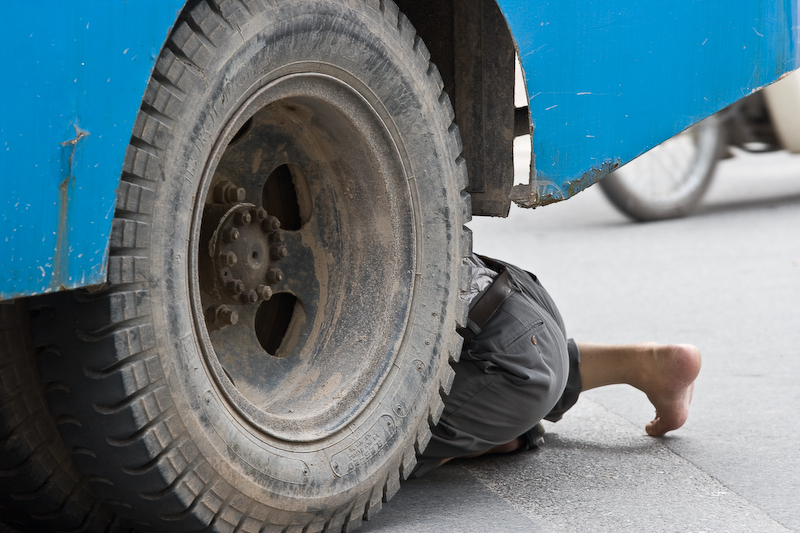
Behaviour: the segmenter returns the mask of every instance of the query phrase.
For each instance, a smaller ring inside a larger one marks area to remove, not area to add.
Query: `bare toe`
[[[672,404],[662,407],[660,411],[657,409],[655,419],[646,425],[646,430],[649,435],[654,436],[662,436],[668,432],[679,428],[684,424],[688,416],[689,406],[693,392],[694,384],[692,383],[687,389],[685,394],[678,397]]]

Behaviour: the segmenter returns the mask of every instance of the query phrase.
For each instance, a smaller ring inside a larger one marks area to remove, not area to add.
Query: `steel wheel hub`
[[[282,440],[304,443],[334,434],[366,408],[393,371],[392,363],[403,341],[414,283],[416,240],[415,226],[398,222],[412,219],[413,210],[406,167],[398,150],[393,128],[362,87],[344,71],[329,75],[317,73],[289,74],[258,90],[229,121],[210,156],[204,176],[205,196],[198,198],[195,213],[196,284],[192,289],[196,323],[205,331],[198,335],[207,366],[228,406],[257,430]]]

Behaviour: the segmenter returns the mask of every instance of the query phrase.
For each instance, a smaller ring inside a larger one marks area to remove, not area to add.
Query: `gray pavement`
[[[463,532],[482,531],[800,531],[800,304],[800,157],[780,153],[756,156],[742,155],[721,163],[716,179],[698,214],[686,219],[648,224],[632,224],[614,210],[595,186],[566,202],[533,211],[514,210],[508,219],[475,219],[472,224],[475,250],[534,270],[559,304],[571,337],[597,342],[692,342],[703,352],[703,363],[688,424],[667,438],[647,438],[642,427],[654,414],[643,393],[621,385],[588,392],[560,423],[547,425],[546,447],[536,452],[450,463],[424,479],[407,482],[401,491],[363,531],[382,532],[419,531]]]

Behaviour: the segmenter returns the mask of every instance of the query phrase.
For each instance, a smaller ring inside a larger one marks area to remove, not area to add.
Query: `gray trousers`
[[[552,299],[534,275],[515,266],[483,258],[489,267],[496,270],[507,269],[514,292],[501,306],[474,338],[463,346],[459,362],[454,365],[455,377],[451,391],[444,401],[445,407],[440,421],[434,429],[431,441],[419,460],[413,475],[419,477],[437,466],[443,459],[472,455],[509,442],[531,430],[542,419],[557,421],[577,400],[582,386],[578,366],[580,358],[576,343],[567,337],[562,319]]]

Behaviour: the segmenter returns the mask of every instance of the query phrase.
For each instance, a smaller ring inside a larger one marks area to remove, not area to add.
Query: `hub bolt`
[[[268,270],[266,279],[269,284],[275,284],[283,280],[283,274],[281,270],[276,268],[272,268]]]
[[[234,214],[234,223],[238,226],[245,226],[250,224],[252,219],[250,213],[246,211],[241,211]]]
[[[220,328],[236,324],[238,321],[238,314],[236,311],[232,310],[226,305],[223,305],[216,309],[216,323]]]
[[[272,260],[279,260],[284,258],[288,255],[288,251],[285,245],[280,244],[276,244],[271,247],[270,252]]]
[[[272,216],[268,216],[265,220],[261,222],[262,230],[266,232],[274,231],[280,228],[281,224],[277,217]]]
[[[235,279],[229,281],[226,286],[227,290],[233,295],[236,296],[240,295],[244,290],[244,282],[239,279]]]
[[[220,253],[218,257],[219,263],[224,267],[230,267],[236,264],[238,259],[234,252],[229,251],[225,251]]]
[[[260,300],[268,300],[272,297],[272,292],[271,288],[265,285],[260,285],[256,288],[256,292]]]
[[[225,305],[213,305],[206,311],[206,317],[207,323],[212,330],[219,329],[238,323],[238,313]]]
[[[230,181],[223,181],[214,188],[214,199],[217,203],[226,204],[240,203],[244,201],[246,196],[246,190],[238,187]]]
[[[252,304],[259,300],[259,296],[255,290],[251,290],[242,296],[243,300],[247,303]]]
[[[228,228],[224,230],[223,235],[223,240],[227,243],[232,243],[237,241],[240,235],[240,231],[234,227],[232,228]]]
[[[259,223],[263,222],[268,216],[267,212],[264,208],[260,207],[258,208],[250,211],[254,219]]]
[[[277,230],[272,233],[272,238],[273,242],[284,242],[285,240],[285,235],[283,231],[279,231]]]

